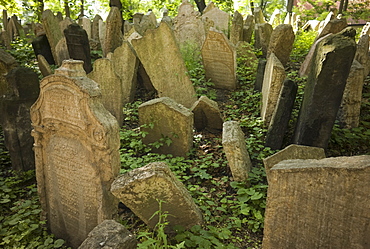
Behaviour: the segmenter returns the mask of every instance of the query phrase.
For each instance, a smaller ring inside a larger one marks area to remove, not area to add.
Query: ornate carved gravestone
[[[65,60],[61,68],[57,69],[55,74],[44,78],[40,84],[40,96],[31,109],[31,117],[35,142],[34,147],[36,162],[36,175],[38,186],[38,191],[43,212],[47,219],[49,228],[57,237],[65,239],[69,245],[75,248],[79,246],[93,228],[106,219],[111,219],[117,212],[118,202],[110,192],[110,185],[119,171],[120,166],[118,149],[120,144],[117,120],[101,104],[101,92],[97,83],[87,78],[82,66],[82,61]]]
[[[227,38],[223,33],[213,29],[208,32],[207,36],[202,48],[202,54],[203,62],[205,69],[206,78],[211,80],[215,85],[215,88],[219,88],[224,89],[233,90],[237,88],[236,73],[236,50],[234,46],[229,42]]]

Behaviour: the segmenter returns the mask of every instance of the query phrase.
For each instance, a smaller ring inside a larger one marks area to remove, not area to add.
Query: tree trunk
[[[287,11],[288,13],[292,13],[293,4],[294,0],[287,0]]]
[[[70,9],[68,4],[68,0],[64,0],[64,4],[65,16],[69,18],[70,18]]]
[[[206,0],[195,0],[197,6],[199,11],[200,12],[202,13],[206,6],[205,1]]]
[[[342,14],[343,10],[344,2],[344,0],[340,0],[339,11],[338,9],[338,14]]]
[[[343,11],[347,11],[348,5],[348,0],[344,0],[344,2]]]
[[[38,3],[37,8],[37,15],[38,21],[40,21],[41,23],[42,18],[42,14],[44,10],[44,1],[42,0],[37,0]]]
[[[84,0],[81,0],[80,13],[79,17],[81,18],[84,17]]]

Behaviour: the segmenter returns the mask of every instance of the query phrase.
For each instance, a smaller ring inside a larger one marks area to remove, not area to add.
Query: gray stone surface
[[[255,43],[254,45],[256,49],[261,49],[262,51],[263,56],[265,57],[267,56],[267,52],[270,41],[271,35],[273,31],[273,30],[272,26],[268,23],[264,23],[260,24],[256,24],[255,27]]]
[[[45,77],[52,74],[53,73],[51,69],[49,64],[43,55],[39,54],[40,55],[37,55],[38,66],[40,70],[42,75]]]
[[[169,212],[167,217],[169,224],[166,229],[166,232],[173,232],[173,227],[179,225],[189,230],[193,225],[201,225],[203,222],[202,215],[186,188],[176,177],[171,171],[167,164],[163,162],[155,162],[140,168],[135,169],[125,174],[119,176],[113,183],[111,189],[113,194],[152,229],[158,222],[158,214],[152,218],[153,214],[159,210],[159,205],[158,201],[162,201],[161,208],[161,212]]]
[[[369,51],[370,47],[370,36],[365,34],[360,37],[358,41],[357,46],[355,57],[355,61],[356,59],[364,68],[364,77],[366,77],[370,72],[370,55]]]
[[[52,65],[55,64],[54,58],[52,52],[51,53],[51,48],[47,38],[45,34],[43,35],[37,36],[32,42],[32,46],[35,54],[36,56],[40,54],[46,59],[48,63]]]
[[[315,40],[315,41],[320,38],[330,33],[335,34],[341,31],[347,27],[347,21],[345,18],[341,19],[336,19],[336,18],[334,19],[329,21],[322,30],[317,36]]]
[[[243,29],[244,23],[243,16],[237,11],[235,11],[233,17],[230,30],[230,42],[234,44],[235,46],[239,41],[243,41]]]
[[[263,83],[264,79],[264,75],[267,62],[267,60],[263,58],[260,58],[258,61],[258,63],[256,77],[254,88],[254,90],[261,92],[262,90]]]
[[[202,18],[206,17],[213,21],[214,25],[214,26],[217,30],[221,31],[225,34],[227,34],[229,29],[229,21],[230,17],[229,14],[221,10],[218,7],[217,8],[213,2],[209,2],[209,3],[203,11]]]
[[[58,43],[63,37],[64,36],[60,29],[58,20],[56,18],[51,10],[45,10],[42,15],[42,23],[48,40],[50,45],[54,60],[58,63],[58,58],[59,58],[57,54],[56,47]]]
[[[271,53],[274,53],[277,58],[279,59],[283,66],[287,66],[286,65],[290,58],[290,54],[292,50],[295,37],[292,26],[288,24],[279,24],[273,31],[271,35],[270,41],[267,52],[267,56],[268,58]]]
[[[320,160],[294,160],[284,161],[276,165],[271,169],[267,197],[267,203],[265,215],[263,248],[267,249],[284,248],[336,248],[340,249],[351,248],[358,248],[365,249],[369,247],[370,239],[368,235],[370,231],[369,223],[370,217],[369,209],[370,189],[369,183],[370,169],[370,156],[357,156],[353,157],[346,157],[328,158]]]
[[[194,127],[199,131],[206,129],[213,133],[217,133],[221,131],[223,126],[223,119],[221,115],[220,110],[216,101],[211,100],[205,96],[201,96],[194,104],[190,109],[194,114]]]
[[[109,52],[113,52],[117,47],[121,46],[122,42],[123,42],[122,25],[123,25],[120,10],[116,7],[111,7],[111,9],[108,16],[106,20],[105,32],[105,36],[104,37],[100,37],[100,39],[104,39],[104,42],[101,42],[103,50],[103,56],[106,56]],[[102,31],[104,31],[104,28],[102,28]]]
[[[243,32],[243,41],[250,43],[252,39],[252,35],[254,31],[254,25],[255,27],[254,19],[253,15],[247,15],[247,16],[244,21]]]

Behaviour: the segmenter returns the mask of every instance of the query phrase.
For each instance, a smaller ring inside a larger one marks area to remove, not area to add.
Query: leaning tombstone
[[[75,23],[74,24],[70,24],[64,31],[64,36],[65,36],[68,49],[69,56],[71,59],[84,61],[83,67],[86,72],[86,73],[90,73],[92,70],[92,68],[90,50],[88,35],[85,29],[81,28],[81,26]],[[88,21],[90,21],[89,18]]]
[[[233,90],[237,88],[236,71],[236,50],[234,45],[230,43],[226,36],[221,32],[214,29],[211,29],[208,33],[201,52],[205,71],[206,78],[211,80],[212,83],[214,83],[214,87],[222,89]]]
[[[202,18],[208,18],[214,22],[214,28],[218,30],[223,32],[224,34],[228,34],[229,28],[229,23],[230,15],[227,13],[221,10],[217,7],[215,5],[213,2],[209,2],[209,3],[203,11]]]
[[[99,84],[101,90],[102,96],[101,101],[105,108],[117,119],[119,126],[123,125],[123,114],[122,110],[123,106],[122,89],[121,79],[116,73],[114,69],[112,61],[106,58],[102,58],[95,61],[94,64],[93,71],[86,76]]]
[[[64,60],[68,60],[70,58],[67,43],[66,39],[63,35],[63,37],[57,44],[55,48],[56,61],[55,59],[55,61],[57,65],[61,65]]]
[[[8,91],[0,97],[0,124],[4,133],[5,145],[9,151],[11,161],[13,169],[19,171],[27,171],[35,168],[35,157],[32,149],[33,145],[33,139],[31,135],[32,125],[31,127],[30,112],[30,108],[37,98],[39,94],[39,84],[38,75],[29,68],[18,67],[13,69],[6,75],[6,79],[8,86]]]
[[[99,23],[102,19],[103,18],[99,15],[95,15],[95,16],[92,23],[91,38],[93,40],[99,41]]]
[[[162,22],[159,27],[155,29],[147,30],[146,34],[142,38],[132,39],[131,43],[137,55],[144,67],[160,97],[169,97],[188,108],[196,101],[195,91],[186,68],[185,63],[181,55],[179,47],[176,41],[172,30],[167,23]]]
[[[328,22],[328,23],[323,29],[317,36],[315,39],[315,41],[320,38],[330,33],[335,34],[341,31],[347,27],[348,26],[347,23],[346,19],[334,19]]]
[[[105,37],[101,37],[101,39],[104,38],[104,43],[102,43],[103,53],[104,58],[109,52],[113,52],[115,49],[121,45],[123,40],[122,27],[123,23],[122,22],[122,18],[120,12],[120,10],[116,7],[111,7],[111,9],[108,16],[106,20],[105,35]]]
[[[267,56],[268,58],[271,53],[274,53],[277,58],[279,59],[283,66],[287,66],[286,65],[289,60],[295,38],[295,37],[292,26],[288,24],[280,24],[273,30],[271,35],[270,40],[267,51]]]
[[[119,135],[119,128],[116,120],[103,106],[101,102],[101,92],[97,83],[87,78],[82,65],[83,61],[66,60],[60,68],[56,70],[55,74],[44,78],[40,84],[40,96],[31,108],[31,114],[36,162],[36,176],[39,195],[44,218],[46,218],[49,230],[58,237],[66,240],[68,245],[77,248],[86,238],[89,232],[106,219],[112,219],[117,212],[118,201],[109,191],[110,186],[120,169],[119,148],[120,144]]]
[[[261,24],[266,23],[266,21],[263,15],[262,9],[259,7],[255,7],[253,13],[254,17],[256,26],[257,24]]]
[[[250,43],[252,39],[252,35],[254,31],[254,25],[255,27],[254,19],[253,15],[249,15],[245,18],[243,28],[243,41]]]
[[[271,35],[273,31],[273,30],[272,26],[268,23],[264,23],[260,24],[256,24],[255,27],[255,43],[254,45],[256,49],[261,49],[262,51],[263,56],[265,57],[267,56],[267,52],[270,41]]]
[[[34,52],[36,56],[41,55],[46,59],[49,64],[54,65],[55,63],[55,62],[51,49],[51,47],[47,38],[46,35],[39,35],[41,36],[37,36],[32,42],[32,45]]]
[[[145,102],[139,106],[139,122],[144,132],[148,133],[143,139],[144,144],[149,144],[159,142],[163,137],[165,140],[163,146],[153,149],[153,151],[162,154],[171,154],[174,156],[180,156],[185,157],[192,147],[193,139],[193,124],[194,122],[193,113],[182,105],[167,97],[162,97]]]
[[[289,121],[291,116],[297,92],[298,87],[296,83],[291,80],[286,79],[283,84],[281,89],[275,109],[272,115],[270,124],[269,125],[265,140],[265,146],[269,147],[274,150],[281,149],[283,142],[284,137],[287,130]]]
[[[237,11],[235,11],[234,14],[230,30],[230,42],[232,42],[235,46],[239,41],[243,41],[243,27],[244,23],[243,16]]]
[[[105,220],[95,227],[88,235],[88,236],[78,248],[79,249],[98,249],[107,248],[117,249],[121,248],[128,249],[136,249],[138,242],[134,235],[127,230],[123,225],[113,220]]]
[[[58,57],[56,49],[58,42],[63,38],[63,34],[61,30],[60,31],[59,23],[57,19],[51,10],[45,10],[42,15],[42,23],[48,40],[50,45],[54,60],[58,63],[62,61],[58,61]]]
[[[99,20],[99,41],[101,45],[102,50],[103,49],[105,45],[106,28],[106,24],[103,20]]]
[[[92,31],[92,24],[89,18],[83,17],[81,19],[81,24],[82,28],[86,31],[88,39],[91,39],[92,33],[91,35]]]
[[[331,133],[341,101],[354,56],[356,48],[356,44],[354,40],[355,30],[350,27],[337,34],[331,35],[321,41],[317,46],[314,56],[314,61],[311,68],[305,88],[304,94],[296,127],[293,141],[297,144],[326,148],[328,144]]]
[[[54,73],[52,71],[49,64],[43,55],[39,54],[40,55],[37,55],[38,66],[40,70],[42,75],[45,77]]]
[[[251,171],[252,165],[247,148],[244,136],[245,136],[243,132],[240,127],[239,123],[236,121],[228,121],[223,124],[222,143],[231,172],[235,181],[247,181],[248,177],[248,173]]]
[[[174,232],[174,226],[180,226],[186,229],[190,229],[193,225],[201,225],[203,222],[202,214],[189,193],[185,187],[176,177],[165,162],[154,162],[143,167],[132,170],[125,174],[119,176],[113,183],[111,189],[112,193],[126,206],[151,228],[155,227],[159,220],[158,214],[156,212],[160,211],[167,214],[168,225],[165,232]]]
[[[254,87],[254,90],[260,92],[262,91],[262,87],[264,79],[264,75],[267,62],[267,60],[263,58],[260,58],[258,61],[257,71],[256,76]]]
[[[216,101],[211,100],[205,96],[201,96],[193,105],[190,109],[194,114],[194,126],[196,130],[200,131],[205,129],[213,133],[217,133],[222,130],[223,120],[220,110]]]
[[[369,182],[370,170],[370,155],[362,156],[325,158],[320,160],[290,160],[281,162],[273,167],[270,172],[264,227],[263,249],[286,248],[369,248],[369,223],[370,215],[369,210],[370,188]]]
[[[359,39],[357,45],[356,53],[355,56],[355,60],[357,60],[364,68],[364,77],[366,77],[370,72],[370,55],[369,51],[370,39],[369,35],[362,35]]]
[[[7,28],[8,23],[8,19],[7,10],[3,9],[3,17],[2,21],[3,25],[3,29],[6,30]]]
[[[278,100],[280,91],[286,76],[285,70],[283,66],[277,57],[272,52],[267,60],[264,74],[262,88],[262,102],[261,115],[262,119],[267,126],[269,125]]]

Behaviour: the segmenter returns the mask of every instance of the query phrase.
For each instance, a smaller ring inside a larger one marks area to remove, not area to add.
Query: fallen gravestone
[[[194,114],[194,126],[196,130],[200,131],[205,129],[213,133],[217,133],[221,131],[223,126],[223,120],[217,102],[214,101],[205,96],[201,96],[194,104],[190,109]]]
[[[167,219],[169,224],[166,228],[166,232],[173,232],[173,227],[177,225],[189,229],[195,225],[201,225],[203,222],[202,215],[186,188],[176,177],[171,171],[167,164],[163,162],[155,162],[140,168],[135,169],[125,174],[119,176],[113,183],[111,189],[112,193],[125,205],[150,227],[154,228],[159,219],[156,213],[159,209],[163,213],[168,213]]]
[[[118,202],[109,191],[110,186],[120,169],[119,148],[120,144],[119,135],[119,128],[116,120],[103,106],[101,102],[101,92],[97,83],[87,78],[82,65],[83,61],[66,60],[60,68],[56,70],[55,74],[44,78],[40,83],[40,96],[31,108],[31,117],[33,129],[34,147],[36,162],[36,175],[38,191],[43,212],[43,218],[46,218],[49,230],[58,237],[66,240],[68,245],[77,248],[86,238],[89,232],[106,219],[111,219],[117,212]]]

